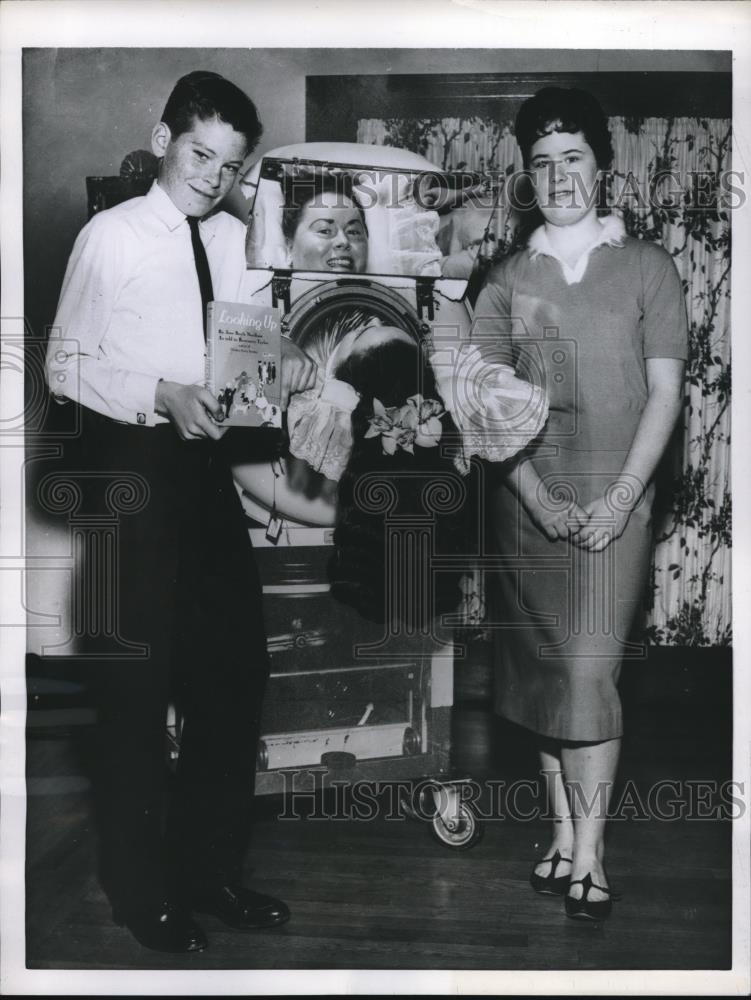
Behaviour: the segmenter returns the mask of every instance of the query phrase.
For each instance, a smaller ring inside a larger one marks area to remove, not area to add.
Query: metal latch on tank
[[[426,312],[428,321],[432,321],[435,316],[434,283],[432,278],[423,276],[416,279],[416,306],[419,319],[424,321]]]
[[[291,269],[279,269],[274,271],[274,275],[272,279],[272,304],[275,308],[281,303],[282,314],[289,313],[290,307]]]

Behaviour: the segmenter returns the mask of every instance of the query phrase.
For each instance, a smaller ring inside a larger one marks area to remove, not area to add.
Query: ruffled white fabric
[[[292,396],[288,411],[288,423],[291,454],[307,462],[312,468],[331,480],[338,482],[346,466],[353,444],[351,414],[359,400],[359,394],[347,383],[333,379],[325,383],[321,390],[314,389]]]
[[[522,449],[541,432],[548,415],[547,397],[542,389],[517,377],[511,367],[493,360],[491,349],[471,344],[435,351],[430,358],[440,396],[461,435],[461,450],[454,458],[455,467],[465,476],[469,471],[471,458],[475,456],[494,462],[506,461]],[[352,386],[332,377],[338,360],[346,354],[361,331],[352,331],[338,346],[327,363],[319,387],[291,397],[288,413],[290,452],[333,481],[339,481],[349,459],[353,443],[351,414],[359,402],[359,395]]]
[[[333,481],[338,482],[347,464],[353,443],[351,416],[360,399],[359,393],[349,384],[332,376],[340,360],[345,356],[362,330],[356,329],[347,334],[332,352],[323,370],[316,388],[291,396],[287,412],[288,420],[289,448],[291,454],[307,462],[310,467]]]
[[[548,417],[548,400],[543,390],[517,377],[510,366],[493,360],[492,347],[483,348],[473,343],[435,351],[430,358],[439,392],[461,435],[463,452],[455,458],[455,465],[464,475],[468,472],[471,458],[475,456],[494,462],[506,461],[515,455],[540,433]]]
[[[414,201],[410,201],[399,206],[389,218],[391,225],[391,250],[396,273],[417,276],[440,276],[442,272],[442,264],[443,258],[436,241],[439,224],[439,218],[436,212],[420,208]]]

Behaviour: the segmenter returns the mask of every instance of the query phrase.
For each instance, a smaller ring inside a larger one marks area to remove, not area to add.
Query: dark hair
[[[295,325],[294,334],[295,343],[319,363],[324,364],[332,352],[345,336],[355,329],[364,329],[380,322],[379,316],[371,309],[359,305],[345,307],[341,306],[328,311],[317,308],[309,323]]]
[[[448,413],[441,418],[443,433],[440,445],[432,448],[414,447],[413,455],[399,448],[394,455],[384,455],[380,436],[366,438],[375,397],[386,407],[403,405],[410,396],[420,391],[425,398],[439,398],[431,368],[424,360],[420,346],[394,340],[351,355],[337,367],[336,377],[353,385],[362,396],[352,415],[353,447],[348,463],[339,483],[337,517],[334,535],[335,553],[328,567],[333,597],[357,609],[362,616],[377,623],[396,617],[410,627],[423,627],[432,616],[454,610],[460,602],[459,572],[424,573],[424,566],[416,565],[416,548],[411,566],[389,561],[394,552],[387,552],[387,515],[416,517],[433,528],[432,544],[420,554],[426,560],[431,554],[458,555],[466,554],[469,529],[465,481],[452,463],[449,444],[457,445],[457,429]],[[394,608],[393,571],[399,571],[404,600]],[[427,592],[419,591],[419,580],[430,580]],[[396,529],[406,533],[408,527]]]
[[[205,121],[216,118],[230,125],[236,131],[245,136],[249,153],[255,147],[262,134],[263,129],[255,106],[249,97],[235,85],[217,73],[206,71],[194,71],[179,79],[167,101],[161,120],[169,127],[173,139],[191,129],[196,118]]]
[[[367,226],[363,209],[354,193],[351,175],[345,173],[315,172],[311,171],[306,173],[284,174],[281,181],[284,200],[282,215],[282,233],[288,241],[292,241],[304,209],[312,200],[320,198],[324,193],[334,193],[338,199],[346,198],[352,202],[357,209],[367,234]]]
[[[607,120],[598,101],[586,91],[574,88],[570,89],[548,87],[542,89],[523,103],[517,115],[515,127],[516,138],[521,150],[525,169],[529,166],[531,148],[538,139],[552,132],[576,133],[581,132],[594,153],[598,168],[607,171],[613,160],[612,140]]]

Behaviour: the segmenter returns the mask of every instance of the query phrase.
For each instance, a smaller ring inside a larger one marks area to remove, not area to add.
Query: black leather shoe
[[[555,874],[561,861],[571,863],[571,859],[563,857],[557,849],[552,856],[536,863],[535,868],[542,864],[547,862],[551,864],[551,870],[547,876],[541,876],[533,869],[530,875],[530,884],[537,893],[548,895],[563,895],[567,892],[570,882],[570,874],[559,876]]]
[[[607,919],[610,915],[612,910],[612,901],[621,899],[621,895],[607,887],[601,886],[593,882],[590,872],[583,879],[570,881],[570,886],[582,884],[582,897],[574,898],[569,895],[565,895],[565,912],[568,917],[580,920],[599,921]],[[590,900],[588,896],[592,887],[606,894],[608,898],[601,900]]]
[[[282,901],[240,886],[226,885],[194,892],[190,900],[191,908],[201,913],[206,913],[215,916],[228,926],[240,930],[257,930],[271,928],[285,923],[290,917],[289,909]]]
[[[121,926],[126,926],[141,945],[147,948],[161,952],[178,953],[200,952],[207,947],[208,942],[204,931],[193,919],[185,908],[171,901],[165,901],[127,912],[113,911],[113,919]]]

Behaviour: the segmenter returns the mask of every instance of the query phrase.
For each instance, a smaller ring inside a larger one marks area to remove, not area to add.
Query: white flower
[[[445,411],[443,405],[435,399],[424,399],[420,393],[410,397],[403,406],[386,408],[379,400],[374,398],[373,403],[374,414],[369,420],[369,426],[365,435],[366,439],[380,435],[384,454],[394,455],[398,448],[413,454],[415,445],[422,447],[434,447],[439,443],[442,433],[440,418]]]

